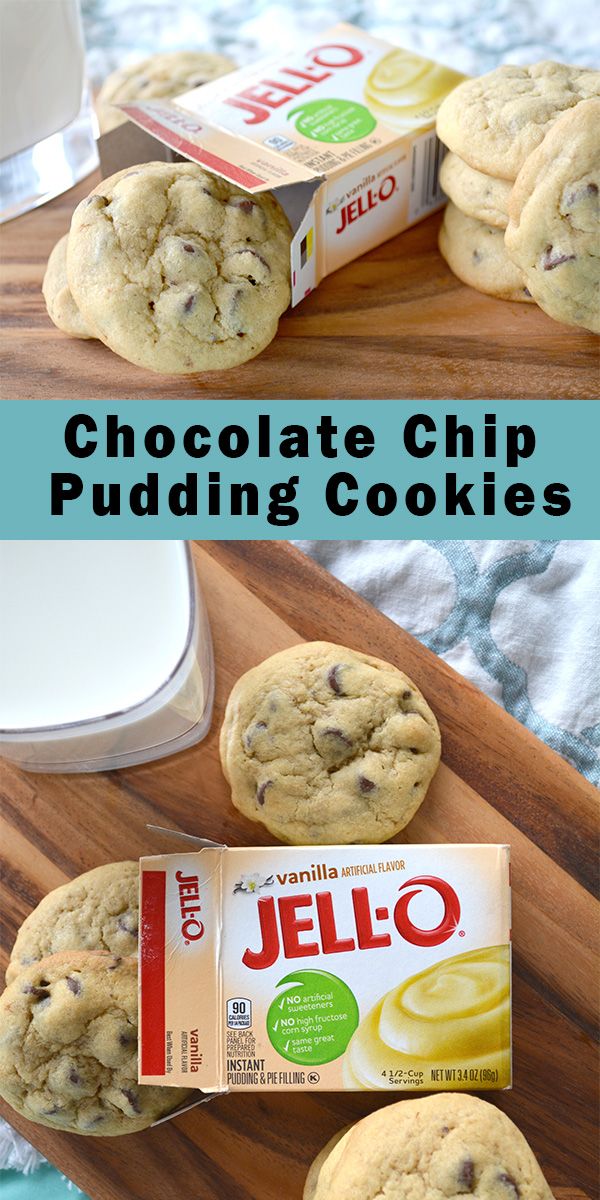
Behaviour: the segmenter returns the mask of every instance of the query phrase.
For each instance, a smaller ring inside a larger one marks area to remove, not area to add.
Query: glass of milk
[[[98,163],[95,135],[95,124],[84,76],[84,46],[78,0],[0,0],[0,221],[7,221],[65,191],[92,171]]]
[[[57,772],[97,771],[123,767],[169,755],[204,738],[210,726],[214,689],[213,653],[209,625],[189,546],[181,541],[0,541],[0,754],[27,770]]]

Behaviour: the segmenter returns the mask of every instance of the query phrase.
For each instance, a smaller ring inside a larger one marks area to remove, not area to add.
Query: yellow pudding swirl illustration
[[[505,1087],[510,1083],[510,946],[505,945],[471,951],[442,961],[405,981],[382,998],[360,1024],[348,1047],[344,1062],[345,1084],[350,1088],[419,1087],[451,1090],[464,1082],[477,1089]],[[431,1069],[442,1071],[442,1077],[432,1078]],[[456,1073],[468,1073],[466,1080]]]
[[[434,117],[439,105],[448,92],[464,79],[463,75],[453,70],[402,49],[395,49],[381,59],[371,72],[365,84],[364,98],[367,106],[376,118],[395,129],[409,130]]]

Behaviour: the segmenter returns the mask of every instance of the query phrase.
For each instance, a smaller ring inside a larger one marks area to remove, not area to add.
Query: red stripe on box
[[[166,873],[162,871],[143,871],[141,887],[141,941],[140,948],[141,970],[141,992],[140,1001],[141,1023],[141,1075],[165,1075],[165,919]]]
[[[245,188],[257,187],[267,183],[264,179],[198,146],[133,105],[121,105],[122,109],[138,123],[172,148],[211,170],[223,175],[229,180]]]

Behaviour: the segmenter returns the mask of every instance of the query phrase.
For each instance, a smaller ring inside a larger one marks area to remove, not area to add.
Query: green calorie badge
[[[359,1010],[354,994],[341,979],[325,971],[298,971],[285,977],[277,984],[278,988],[289,985],[284,993],[274,999],[267,1014],[267,1032],[274,1049],[284,1058],[296,1064],[320,1065],[334,1060],[344,1053],[359,1020]]]
[[[353,101],[333,98],[308,101],[288,113],[288,120],[296,116],[295,129],[306,137],[320,142],[337,143],[351,142],[367,136],[375,129],[377,121],[365,106]]]

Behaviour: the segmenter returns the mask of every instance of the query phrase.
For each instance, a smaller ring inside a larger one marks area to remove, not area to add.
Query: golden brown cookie
[[[154,162],[131,168],[102,181],[74,211],[68,243],[67,266],[69,286],[82,316],[106,345],[129,361],[158,372],[182,374],[230,368],[258,354],[276,335],[279,318],[290,302],[290,226],[278,201],[269,193],[252,197],[193,163]]]
[[[294,646],[269,658],[240,678],[230,694],[221,733],[220,750],[223,770],[231,786],[233,803],[251,820],[261,822],[280,840],[295,844],[380,843],[406,826],[423,800],[440,758],[440,737],[436,719],[418,689],[400,670],[386,662],[332,643],[314,642]]]

